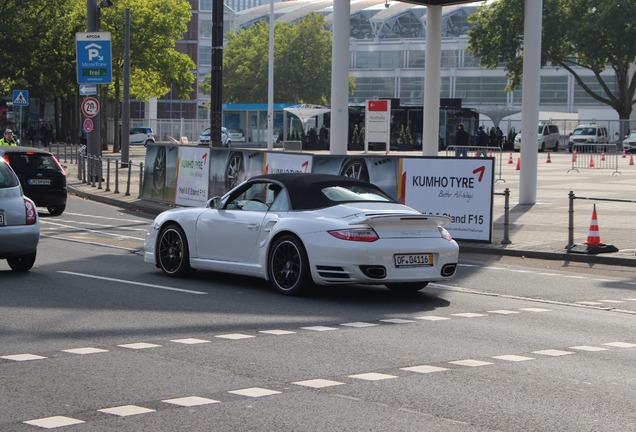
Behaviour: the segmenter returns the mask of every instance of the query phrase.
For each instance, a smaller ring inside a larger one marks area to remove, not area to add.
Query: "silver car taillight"
[[[29,225],[35,224],[37,220],[37,211],[33,202],[27,199],[24,199],[25,210],[26,220],[26,224]]]
[[[379,239],[377,233],[373,229],[369,228],[351,228],[353,229],[348,229],[328,231],[331,235],[335,237],[343,240],[363,242],[373,242]]]
[[[441,234],[442,238],[443,238],[446,240],[451,241],[453,240],[451,234],[444,228],[440,226],[438,226],[438,228]]]

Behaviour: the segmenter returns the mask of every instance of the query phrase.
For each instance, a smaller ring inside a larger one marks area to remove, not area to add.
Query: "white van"
[[[551,149],[558,152],[560,133],[557,125],[542,123],[538,125],[537,146],[538,150],[543,152],[547,149]],[[514,150],[519,151],[521,147],[521,131],[515,136],[514,143]]]
[[[609,143],[609,138],[607,128],[603,126],[599,126],[595,124],[583,124],[576,127],[570,135],[568,143],[568,149],[570,153],[573,151],[574,146],[580,147],[584,144],[605,144]]]

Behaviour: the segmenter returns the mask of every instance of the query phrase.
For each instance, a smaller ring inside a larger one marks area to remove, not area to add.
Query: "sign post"
[[[364,152],[367,153],[370,142],[374,142],[385,143],[387,152],[389,151],[390,141],[391,100],[367,100],[365,116],[365,145]]]
[[[29,95],[28,90],[13,90],[12,99],[14,107],[18,106],[20,107],[19,116],[19,127],[18,125],[19,138],[23,140],[22,121],[22,106],[29,106]]]

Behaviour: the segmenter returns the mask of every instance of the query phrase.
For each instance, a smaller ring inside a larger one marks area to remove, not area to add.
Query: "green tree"
[[[322,15],[312,13],[294,24],[286,23],[275,23],[274,50],[274,97],[276,101],[329,105],[331,86],[331,63],[332,33],[325,29],[326,21]],[[268,87],[269,33],[269,23],[260,22],[250,27],[228,34],[223,63],[224,102],[233,103],[266,103]],[[200,88],[203,93],[210,94],[210,74],[205,79]],[[348,90],[353,91],[355,82],[350,76]]]
[[[560,67],[570,72],[578,84],[592,97],[616,110],[620,119],[628,119],[635,103],[636,75],[634,68],[630,69],[636,59],[636,2],[620,0],[544,0],[543,9],[542,52],[541,63]],[[510,81],[509,90],[515,89],[521,84],[523,61],[524,0],[498,0],[483,6],[468,19],[473,26],[469,31],[469,51],[476,56],[484,67],[495,68],[504,63]],[[579,75],[577,66],[592,72],[601,88],[598,92],[591,88]],[[607,80],[600,74],[609,68],[613,70],[616,83]]]

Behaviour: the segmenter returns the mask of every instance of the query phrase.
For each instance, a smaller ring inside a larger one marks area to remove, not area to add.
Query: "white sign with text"
[[[207,203],[208,195],[209,159],[209,148],[183,146],[179,148],[177,170],[177,186],[175,203],[178,205],[191,206],[203,206]]]
[[[303,173],[308,173],[312,172],[312,165],[313,157],[309,154],[289,154],[268,152],[266,155],[264,173],[268,174],[285,173],[294,173],[298,172]]]
[[[424,213],[447,216],[451,218],[451,223],[444,226],[454,238],[463,240],[486,241],[490,243],[492,232],[493,184],[494,158],[489,158],[403,158],[402,174],[404,203]]]

